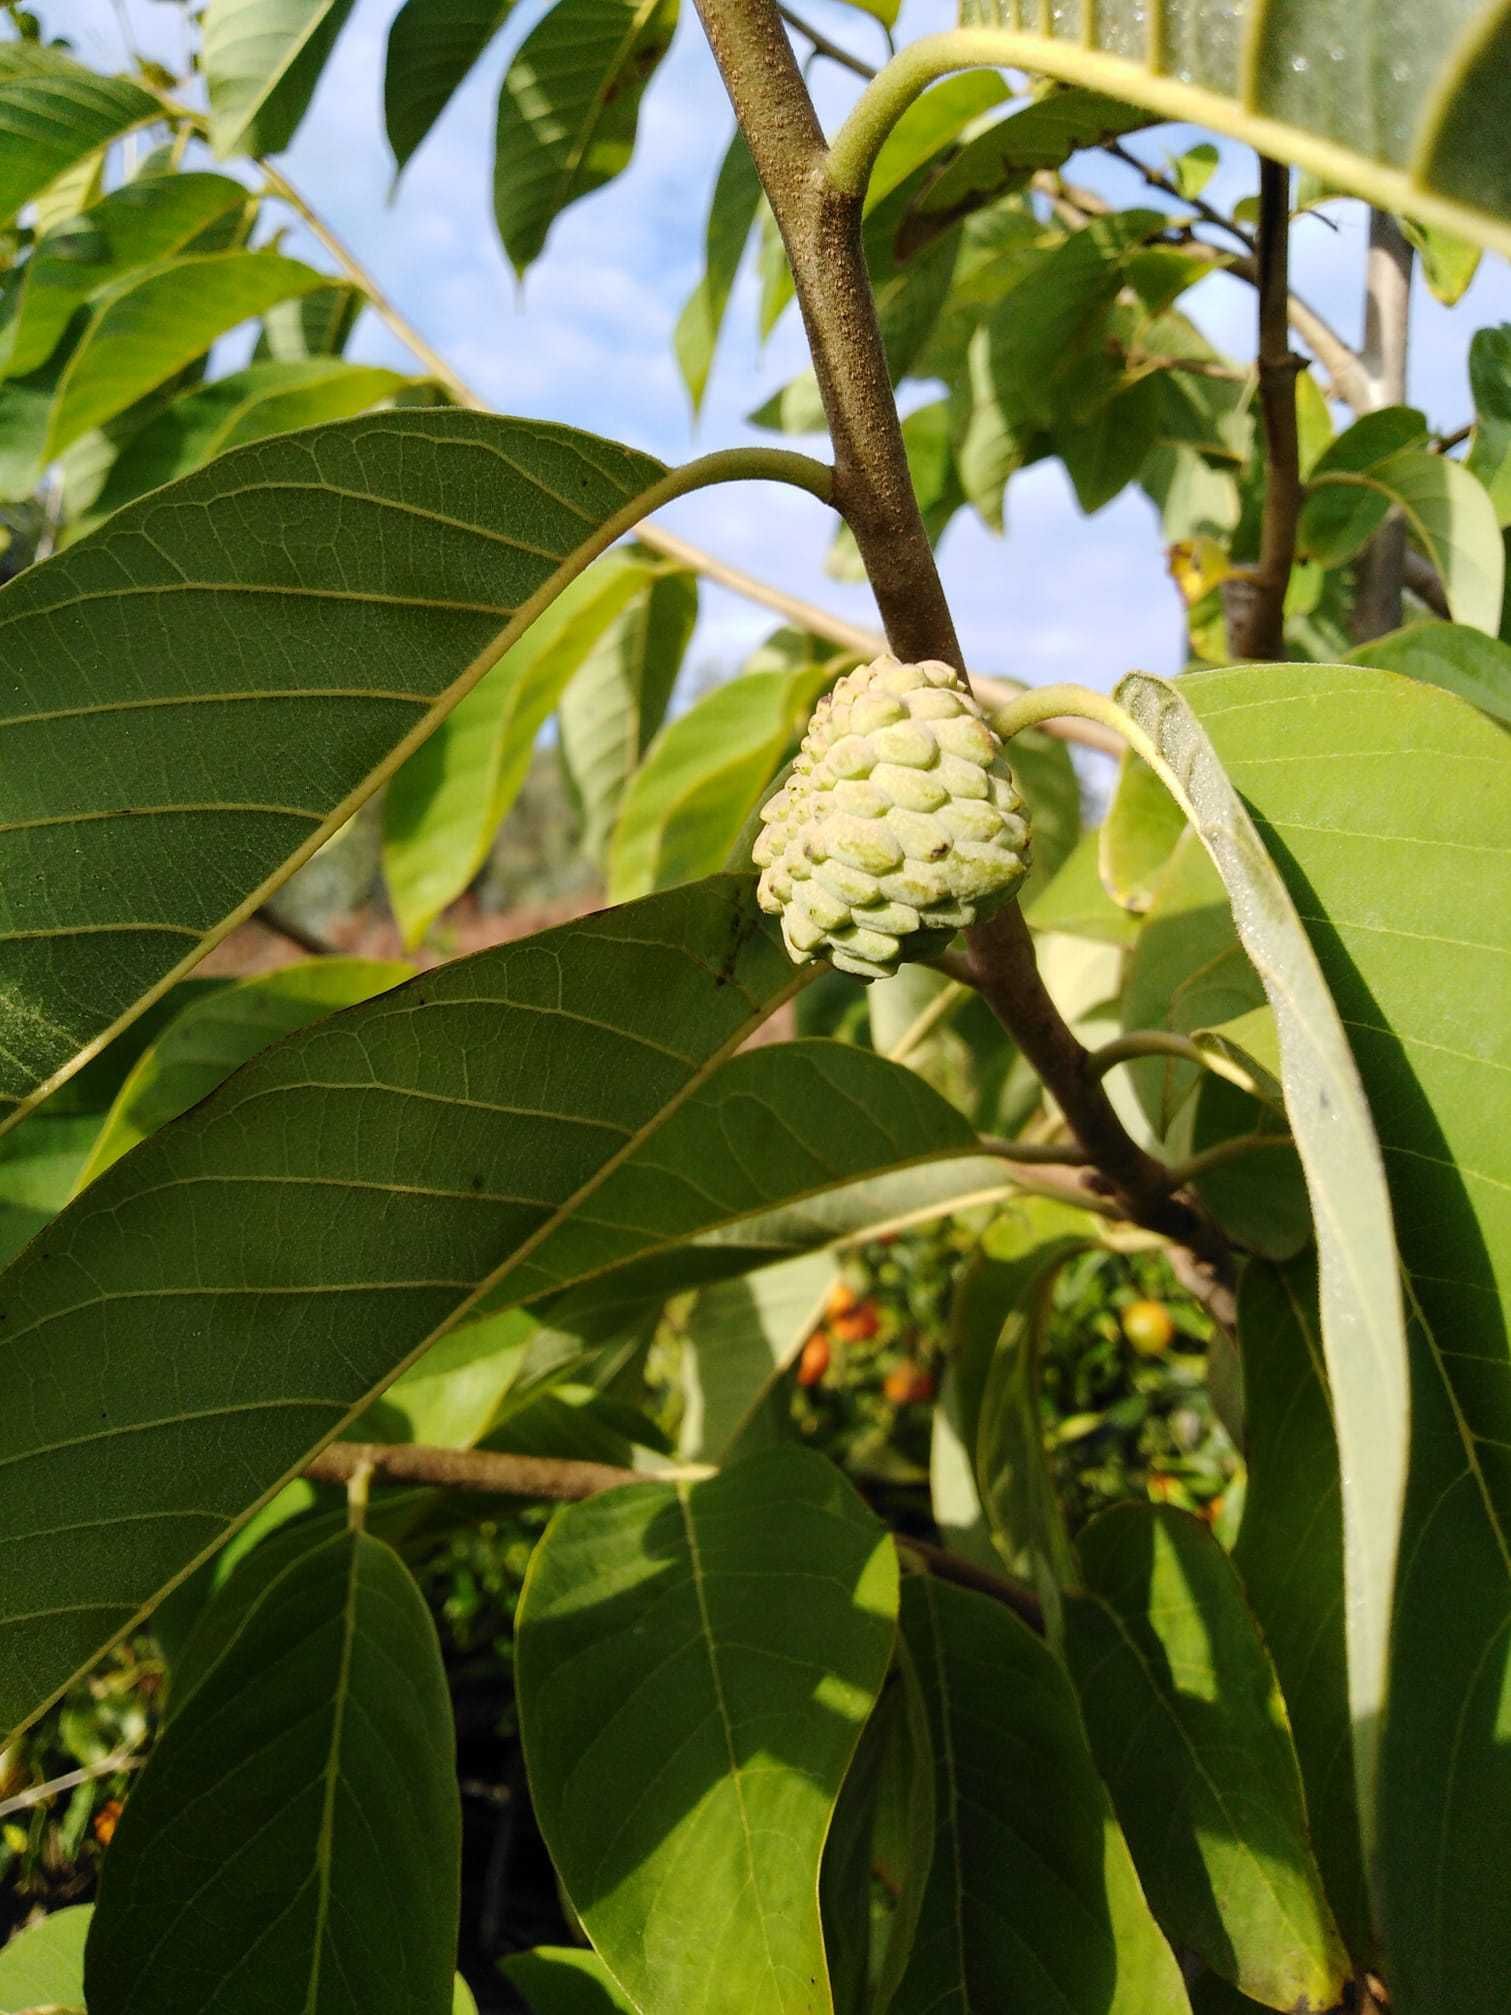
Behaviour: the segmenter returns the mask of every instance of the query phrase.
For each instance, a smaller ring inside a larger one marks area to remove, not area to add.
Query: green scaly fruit
[[[865,980],[888,976],[902,963],[929,957],[953,934],[983,919],[1010,899],[1027,871],[1030,829],[1000,741],[958,673],[940,661],[905,665],[887,654],[843,677],[816,706],[790,774],[761,808],[762,828],[753,849],[761,908],[779,917],[788,953],[800,965],[821,957]]]

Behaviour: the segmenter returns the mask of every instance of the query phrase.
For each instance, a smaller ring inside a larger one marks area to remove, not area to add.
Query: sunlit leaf
[[[10,41],[0,46],[0,225],[11,223],[25,204],[76,163],[94,155],[104,145],[162,115],[160,101],[131,81],[96,74],[71,59],[63,49],[33,41]]]
[[[84,2015],[84,1947],[93,1911],[92,1903],[58,1909],[16,1933],[0,1951],[0,2015],[29,2015],[36,2010],[56,2010],[58,2015]]]
[[[761,186],[744,137],[737,129],[728,146],[715,181],[705,232],[704,270],[681,312],[673,336],[674,347],[695,414],[700,409],[738,267],[754,225],[761,198]]]
[[[1459,624],[1423,619],[1355,649],[1349,661],[1375,666],[1435,685],[1454,693],[1505,724],[1511,725],[1511,646],[1480,630]]]
[[[222,159],[237,153],[273,155],[287,148],[312,100],[322,69],[351,10],[353,0],[209,0],[202,26],[202,60],[209,93],[211,140]]]

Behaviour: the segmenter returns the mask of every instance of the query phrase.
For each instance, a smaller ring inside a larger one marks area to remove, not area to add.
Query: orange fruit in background
[[[797,1382],[800,1386],[809,1387],[818,1384],[828,1370],[831,1359],[831,1349],[829,1337],[823,1329],[814,1332],[805,1342],[798,1363]]]
[[[104,1803],[93,1819],[92,1829],[99,1844],[103,1846],[109,1845],[123,1810],[122,1800],[111,1798]]]
[[[857,1305],[858,1297],[852,1288],[842,1280],[838,1280],[829,1290],[825,1304],[825,1313],[829,1318],[845,1314]]]
[[[1121,1321],[1125,1336],[1135,1350],[1144,1356],[1160,1356],[1168,1349],[1175,1334],[1175,1326],[1165,1306],[1157,1301],[1142,1299],[1129,1304],[1122,1312]]]
[[[854,1306],[846,1313],[830,1315],[830,1327],[835,1338],[844,1342],[858,1342],[868,1340],[876,1335],[880,1326],[880,1319],[875,1304],[868,1301]]]
[[[895,1366],[887,1374],[883,1384],[884,1395],[895,1407],[925,1402],[933,1397],[936,1383],[930,1373],[915,1364],[904,1362]]]

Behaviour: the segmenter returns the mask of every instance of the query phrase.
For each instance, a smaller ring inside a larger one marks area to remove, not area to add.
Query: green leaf
[[[1190,148],[1170,162],[1170,175],[1181,197],[1189,202],[1200,196],[1220,164],[1219,149],[1209,141]]]
[[[420,0],[405,0],[390,25],[385,61],[384,96],[386,131],[400,174],[512,11],[513,0]]]
[[[683,1336],[682,1380],[684,1405],[678,1453],[685,1459],[724,1463],[736,1452],[751,1453],[750,1437],[759,1431],[761,1409],[819,1321],[835,1274],[834,1262],[826,1252],[804,1255],[701,1290],[686,1320]]]
[[[251,362],[271,361],[290,363],[343,355],[353,330],[367,303],[367,296],[352,284],[328,284],[310,293],[274,306],[264,316]]]
[[[674,348],[695,416],[700,409],[732,289],[761,201],[761,186],[743,134],[736,128],[716,177],[706,226],[704,270],[680,314],[673,336]]]
[[[438,1339],[352,1424],[348,1435],[355,1440],[465,1448],[475,1446],[497,1423],[501,1408],[520,1379],[537,1325],[520,1310],[510,1310],[500,1315],[459,1326]]]
[[[0,2015],[29,2015],[29,2011],[57,2009],[63,2015],[84,2015],[84,1949],[94,1905],[86,1904],[60,1909],[16,1933],[0,1951]]]
[[[494,178],[495,213],[504,248],[521,277],[542,250],[552,223],[565,207],[614,179],[628,164],[633,150],[642,95],[671,42],[678,18],[678,0],[558,0],[516,52],[505,77],[499,102]]]
[[[122,135],[162,116],[162,106],[151,94],[126,79],[101,76],[73,61],[62,49],[24,40],[0,44],[0,225],[11,224],[23,207],[67,170]]]
[[[1254,1998],[1275,2009],[1332,2008],[1350,1972],[1308,1841],[1301,1780],[1272,1664],[1227,1557],[1202,1521],[1165,1507],[1129,1504],[1099,1515],[1079,1535],[1083,1588],[1066,1596],[1067,1653],[1099,1767],[1106,1778],[1152,1906],[1169,1934]]]
[[[1360,550],[1388,514],[1390,500],[1380,488],[1357,481],[1404,449],[1425,445],[1427,434],[1424,416],[1413,408],[1391,407],[1365,414],[1325,449],[1312,467],[1297,533],[1298,551],[1330,567],[1343,564]]]
[[[801,983],[753,903],[750,878],[718,877],[451,964],[286,1038],[104,1173],[0,1278],[10,1389],[28,1397],[0,1415],[4,1536],[9,1544],[0,1666],[0,1723],[27,1716],[224,1539],[423,1350],[458,1323],[591,1283],[596,1306],[723,1277],[838,1236],[849,1212],[874,1223],[882,1174],[897,1177],[895,1216],[959,1194],[979,1166],[971,1126],[908,1071],[842,1043],[802,1042],[730,1054]],[[57,1529],[57,1507],[86,1503],[91,1517]]]
[[[592,860],[604,861],[625,792],[663,718],[697,620],[699,595],[696,576],[683,572],[668,573],[659,568],[647,574],[643,589],[596,640],[561,697],[558,712],[561,748],[582,817],[581,845]]]
[[[902,1629],[926,1702],[935,1762],[935,1843],[914,1949],[888,2015],[919,2015],[947,2004],[974,2010],[1053,2007],[1070,2015],[1185,2015],[1188,2005],[1178,1966],[1149,1914],[1131,1860],[1094,1769],[1069,1680],[1048,1649],[1002,1604],[925,1576],[909,1576],[902,1589]]]
[[[314,424],[331,422],[367,412],[415,381],[382,367],[350,364],[331,356],[298,361],[255,363],[182,395],[137,433],[122,450],[74,536],[79,536],[134,499],[192,472],[217,455],[247,443]]]
[[[1477,629],[1459,624],[1424,619],[1356,648],[1347,661],[1374,666],[1428,683],[1452,692],[1504,724],[1511,725],[1511,646]]]
[[[202,26],[202,63],[208,86],[211,142],[222,160],[234,154],[273,155],[288,147],[311,101],[322,70],[352,6],[352,0],[209,0]]]
[[[402,963],[341,957],[308,960],[223,987],[186,1007],[140,1055],[122,1082],[78,1182],[81,1189],[138,1143],[208,1095],[236,1069],[273,1042],[332,1011],[369,998],[410,978],[414,969]]]
[[[1511,323],[1476,331],[1470,341],[1469,372],[1475,411],[1475,428],[1465,465],[1489,491],[1500,525],[1511,524]]]
[[[1371,0],[1345,22],[1307,0],[1238,0],[1215,18],[1208,9],[1180,7],[1151,16],[1142,0],[1103,0],[1087,17],[1075,1],[1049,16],[1030,0],[960,0],[961,23],[1001,30],[976,56],[1101,90],[1158,114],[1228,135],[1384,208],[1511,251],[1511,170],[1496,152],[1493,137],[1511,114],[1511,79],[1501,14],[1494,0],[1460,0],[1426,13],[1406,0]]]
[[[769,646],[767,654],[788,660],[770,669],[750,669],[705,695],[660,730],[625,791],[608,858],[607,881],[611,900],[622,901],[712,872],[722,864],[789,747],[803,728],[815,700],[839,668],[834,660],[815,662],[798,638],[791,649]]]
[[[1245,1270],[1239,1305],[1239,1336],[1243,1371],[1246,1486],[1233,1559],[1271,1655],[1285,1697],[1309,1813],[1310,1834],[1329,1900],[1350,1951],[1360,1967],[1375,1956],[1350,1756],[1344,1615],[1343,1538],[1337,1451],[1317,1320],[1315,1267],[1308,1261],[1283,1269],[1253,1264]]]
[[[99,532],[0,588],[0,705],[8,753],[0,783],[0,1109],[12,1120],[190,966],[330,835],[397,762],[489,668],[592,553],[608,543],[662,474],[660,465],[571,430],[456,411],[388,413],[246,446],[116,514]]]
[[[555,1866],[584,1927],[641,2015],[673,2015],[717,2001],[789,2015],[832,2011],[818,1903],[819,1860],[843,1778],[890,1663],[897,1599],[897,1559],[888,1535],[833,1466],[810,1451],[785,1449],[751,1460],[698,1484],[634,1484],[562,1510],[535,1552],[516,1623],[516,1667],[522,1730],[536,1812]]]
[[[314,269],[270,252],[235,251],[184,256],[124,281],[101,296],[60,377],[48,433],[46,456],[49,460],[86,433],[108,421],[202,355],[218,337],[277,302],[321,286],[322,278]]]
[[[637,2011],[594,1951],[577,1948],[538,1947],[500,1961],[501,1971],[522,1993],[535,2015],[637,2015]]]
[[[1511,1793],[1504,1671],[1511,1509],[1497,1444],[1511,1440],[1503,1309],[1511,1278],[1511,1129],[1506,1124],[1505,969],[1511,942],[1511,755],[1504,730],[1449,693],[1364,667],[1307,666],[1182,679],[1234,780],[1273,836],[1278,863],[1316,934],[1317,952],[1351,1036],[1380,1137],[1412,1312],[1411,1455],[1379,1817],[1385,1942],[1394,1956],[1393,1999],[1410,2015],[1452,2007],[1470,2015],[1493,2015],[1511,1954],[1492,1870],[1511,1856]],[[1366,1440],[1354,1411],[1364,1383],[1380,1379],[1358,1347],[1336,1352],[1324,1247],[1323,1332],[1344,1476],[1345,1526],[1362,1465],[1378,1471],[1401,1431],[1381,1420]],[[1363,1149],[1334,1202],[1351,1208],[1363,1180]]]
[[[244,1613],[235,1637],[175,1710],[135,1786],[111,1848],[88,1944],[86,1974],[91,2015],[262,2005],[334,2015],[358,2006],[377,2015],[451,2015],[460,1887],[460,1810],[450,1706],[439,1643],[425,1602],[397,1555],[375,1537],[345,1532],[295,1559]]]
[[[1140,915],[1148,911],[1154,902],[1158,878],[1185,828],[1185,816],[1156,773],[1131,750],[1124,750],[1112,799],[1099,833],[1097,864],[1105,888],[1119,906]]]
[[[1083,421],[1058,427],[1053,440],[1070,476],[1082,512],[1090,516],[1101,509],[1137,477],[1159,436],[1161,409],[1159,389],[1152,377],[1141,378],[1100,407]]]
[[[891,129],[875,160],[863,205],[868,212],[953,143],[967,129],[1010,96],[1005,82],[989,71],[977,70],[947,78],[915,98]]]
[[[477,2004],[463,1977],[458,1973],[454,1978],[453,1992],[452,2015],[478,2015]]]
[[[615,551],[570,584],[392,777],[384,806],[383,866],[391,902],[406,946],[418,945],[442,910],[464,892],[483,865],[499,826],[513,805],[533,762],[537,736],[567,686],[617,616],[647,586],[647,564],[632,552]]]
[[[1037,932],[1060,933],[1121,946],[1131,945],[1139,935],[1138,918],[1111,901],[1098,870],[1100,831],[1094,829],[1083,834],[1056,873],[1025,908],[1026,918]]]
[[[1367,473],[1351,476],[1323,469],[1327,456],[1312,474],[1313,491],[1324,485],[1363,486],[1402,510],[1411,530],[1439,572],[1453,618],[1496,636],[1500,626],[1506,560],[1494,507],[1484,486],[1465,468],[1444,456],[1409,448],[1376,463]]]
[[[1333,927],[1319,926],[1315,945],[1301,920],[1327,914],[1313,889],[1282,880],[1289,852],[1273,863],[1238,792],[1245,791],[1270,830],[1288,789],[1306,804],[1302,817],[1326,850],[1350,851],[1352,883],[1339,914],[1360,894],[1360,844],[1345,839],[1338,802],[1357,808],[1365,750],[1390,745],[1370,701],[1394,689],[1432,704],[1436,694],[1361,670],[1310,666],[1189,673],[1175,687],[1139,675],[1122,682],[1118,697],[1154,745],[1162,777],[1200,834],[1227,888],[1241,941],[1259,973],[1278,1025],[1285,1102],[1313,1204],[1322,1280],[1322,1329],[1343,1469],[1351,1712],[1362,1823],[1373,1836],[1376,1758],[1407,1457],[1407,1373],[1401,1293],[1380,1147],[1340,1017],[1360,1018],[1330,954]],[[1401,813],[1400,755],[1372,766],[1386,790],[1372,793],[1369,886],[1378,887],[1378,847]],[[1423,812],[1418,823],[1396,827],[1418,841],[1437,817]],[[1286,850],[1309,836],[1286,831]],[[1275,716],[1284,695],[1284,726]]]
[[[227,177],[204,173],[187,173],[128,182],[42,238],[20,272],[20,295],[14,314],[0,337],[0,355],[7,375],[22,376],[37,370],[52,354],[76,309],[115,286],[133,272],[184,252],[216,227],[240,218],[250,203],[247,188]]]
[[[1456,305],[1475,277],[1482,255],[1479,245],[1452,232],[1402,219],[1402,230],[1421,256],[1423,272],[1429,288],[1438,300],[1449,306]]]

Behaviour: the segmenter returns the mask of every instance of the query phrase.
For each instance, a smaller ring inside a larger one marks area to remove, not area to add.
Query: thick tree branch
[[[1225,601],[1232,650],[1241,659],[1276,660],[1284,655],[1284,603],[1293,563],[1301,497],[1295,382],[1302,361],[1288,349],[1288,312],[1289,170],[1280,163],[1260,159],[1260,223],[1256,251],[1259,303],[1258,376],[1265,448],[1265,491],[1258,564],[1248,573],[1231,577]]]

